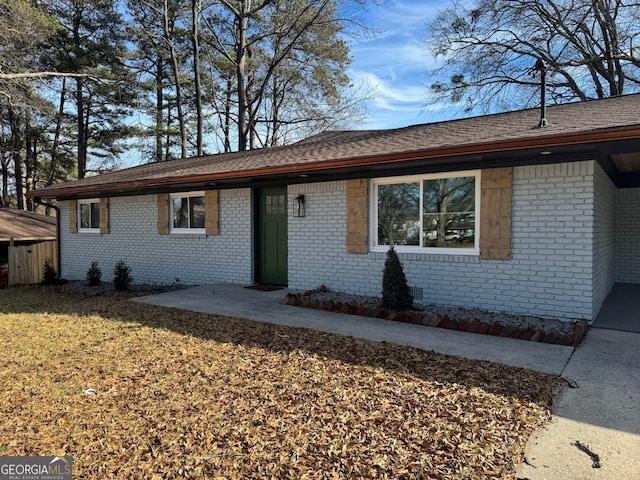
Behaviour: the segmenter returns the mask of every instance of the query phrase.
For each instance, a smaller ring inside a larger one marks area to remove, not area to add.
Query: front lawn
[[[479,361],[472,361],[409,348],[305,330],[132,303],[123,298],[61,294],[42,288],[0,290],[0,455],[72,455],[75,478],[173,478],[278,479],[319,478],[458,479],[511,478],[529,435],[550,417],[548,406],[556,377]]]

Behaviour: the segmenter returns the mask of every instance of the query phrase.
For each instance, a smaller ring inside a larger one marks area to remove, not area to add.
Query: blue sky
[[[375,99],[371,102],[367,119],[359,128],[366,129],[383,129],[450,119],[460,115],[456,107],[448,108],[442,107],[425,109],[429,83],[427,71],[434,63],[433,59],[428,56],[423,45],[426,34],[426,23],[445,2],[429,0],[388,0],[380,5],[371,5],[360,17],[363,22],[378,31],[378,35],[370,39],[354,39],[350,40],[352,60],[348,73],[356,88],[368,88],[374,91]]]

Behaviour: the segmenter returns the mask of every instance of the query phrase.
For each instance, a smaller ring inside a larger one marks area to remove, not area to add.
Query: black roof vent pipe
[[[534,69],[540,72],[541,76],[541,80],[540,111],[540,120],[538,126],[540,128],[545,128],[548,124],[546,117],[546,78],[547,68],[545,64],[542,60],[538,59],[535,64]]]

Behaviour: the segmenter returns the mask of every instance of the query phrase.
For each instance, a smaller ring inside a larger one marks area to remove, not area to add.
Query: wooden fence
[[[40,243],[24,246],[9,246],[8,251],[9,277],[9,285],[24,284],[31,284],[40,283],[43,277],[44,265],[46,259],[50,259],[53,263],[55,270],[59,271],[57,252],[57,241],[46,241]]]

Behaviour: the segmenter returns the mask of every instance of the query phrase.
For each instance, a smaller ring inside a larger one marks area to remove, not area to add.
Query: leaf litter
[[[72,455],[76,478],[138,478],[409,479],[465,479],[512,478],[530,434],[547,422],[557,377],[532,371],[444,355],[383,342],[379,343],[326,333],[128,302],[125,298],[64,294],[41,288],[0,290],[1,357],[0,362],[0,455]]]

